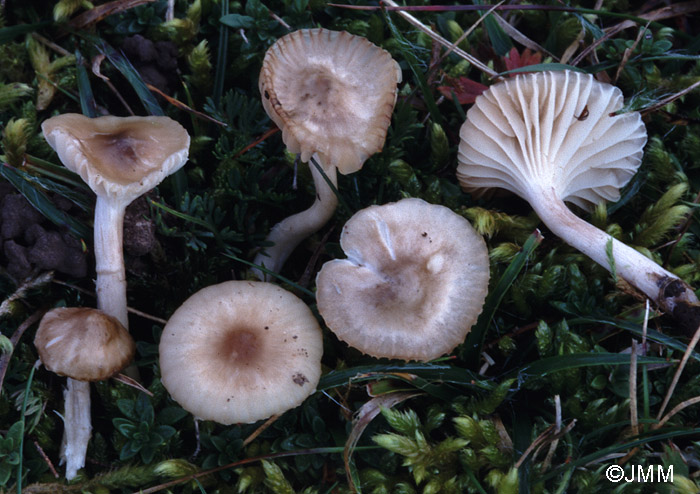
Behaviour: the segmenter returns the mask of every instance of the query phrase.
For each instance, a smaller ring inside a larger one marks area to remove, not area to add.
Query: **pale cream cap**
[[[451,351],[462,342],[481,312],[488,289],[489,261],[485,241],[465,219],[444,206],[430,204],[420,199],[412,198],[381,206],[371,206],[356,213],[343,227],[340,243],[348,259],[325,262],[317,277],[317,306],[326,324],[341,340],[371,356],[424,361],[436,358]]]
[[[298,406],[315,390],[321,375],[322,337],[320,328],[310,309],[295,295],[271,283],[247,281],[230,281],[202,289],[190,297],[174,313],[164,328],[159,347],[162,382],[175,401],[198,418],[215,421],[223,424],[251,423]]]
[[[166,177],[181,168],[187,162],[190,140],[187,131],[177,122],[167,117],[124,117],[108,116],[89,118],[79,114],[63,114],[48,119],[42,123],[42,130],[48,143],[57,153],[64,166],[79,174],[82,178],[98,196],[125,204],[129,203],[157,185]]]
[[[279,39],[266,53],[259,78],[259,88],[265,110],[282,131],[284,142],[292,153],[301,153],[302,161],[307,162],[316,153],[325,167],[337,167],[340,173],[347,174],[359,170],[368,157],[382,149],[386,137],[397,95],[397,84],[402,80],[400,67],[390,54],[362,37],[319,28],[298,30]]]

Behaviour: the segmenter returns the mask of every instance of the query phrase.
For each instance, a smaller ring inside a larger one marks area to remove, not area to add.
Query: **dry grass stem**
[[[428,35],[432,39],[446,47],[454,46],[453,44],[435,32],[412,15],[407,12],[398,9],[398,14],[410,23]],[[493,70],[471,55],[457,47],[453,48],[453,50],[456,54],[473,64],[477,68],[488,75],[493,78],[498,77],[498,73]],[[384,4],[395,7],[400,7],[392,0],[384,0]]]
[[[669,402],[679,380],[682,372],[689,359],[692,352],[700,339],[700,328],[699,326],[688,345],[670,386],[665,396],[662,404],[657,415],[657,421],[661,418],[665,409]]]

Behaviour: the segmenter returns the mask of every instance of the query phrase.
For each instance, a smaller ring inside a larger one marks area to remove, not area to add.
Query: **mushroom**
[[[202,289],[186,300],[173,314],[164,328],[159,347],[162,382],[175,401],[198,418],[226,424],[255,422],[297,406],[315,391],[321,373],[322,337],[319,325],[309,308],[296,296],[270,283],[246,281],[229,281]]]
[[[90,391],[89,382],[107,379],[118,372],[131,362],[135,353],[135,344],[128,332],[118,320],[97,309],[85,308],[57,308],[46,313],[40,323],[34,342],[42,362],[47,369],[57,374],[68,377],[65,393],[64,433],[61,451],[62,462],[66,462],[66,478],[70,480],[76,476],[78,470],[84,466],[87,447],[91,431],[90,408]]]
[[[400,67],[390,54],[362,37],[324,29],[301,29],[280,38],[265,54],[259,80],[259,87],[265,111],[282,131],[283,141],[291,152],[301,154],[301,161],[306,162],[313,158],[324,173],[315,166],[310,167],[317,193],[315,201],[309,209],[289,217],[273,227],[266,241],[275,244],[256,256],[254,263],[275,272],[279,271],[290,254],[301,241],[318,230],[330,219],[337,205],[337,198],[333,189],[337,184],[336,170],[345,175],[358,171],[370,155],[382,150],[397,96],[397,86],[401,79]],[[261,279],[266,278],[258,269],[255,274]]]
[[[42,125],[42,131],[49,145],[55,150],[64,166],[80,175],[97,196],[94,223],[94,246],[96,265],[96,287],[98,308],[119,321],[124,327],[128,328],[125,267],[123,253],[123,225],[125,209],[133,200],[159,184],[165,177],[181,168],[187,160],[190,137],[180,124],[167,117],[125,117],[105,116],[92,119],[78,114],[64,114],[47,119]],[[77,387],[69,380],[66,402],[76,403],[75,408],[82,402],[72,393],[78,393]],[[83,464],[87,443],[86,439],[81,453]],[[75,474],[78,468],[68,468],[67,479],[69,473]],[[127,369],[127,373],[136,376],[136,369]],[[89,419],[89,408],[81,412]]]
[[[77,114],[63,114],[43,121],[42,130],[48,143],[57,153],[64,166],[79,174],[97,195],[94,223],[94,244],[96,264],[96,287],[98,308],[115,317],[128,329],[126,282],[123,253],[123,220],[126,207],[136,198],[158,185],[165,177],[181,168],[187,160],[190,138],[185,129],[177,122],[167,117],[121,117],[109,116],[90,118]]]
[[[489,264],[487,249],[484,241],[465,219],[444,206],[430,204],[420,199],[410,198],[386,205],[369,207],[354,214],[343,227],[339,243],[349,258],[325,263],[317,276],[317,307],[326,324],[341,340],[371,356],[427,361],[449,352],[462,342],[481,312],[488,288]]]
[[[479,193],[492,186],[506,189],[525,199],[552,232],[612,272],[609,253],[611,249],[617,275],[672,312],[677,302],[691,303],[698,302],[692,289],[675,276],[644,255],[584,221],[570,211],[563,201],[572,203],[585,209],[604,200],[618,200],[620,188],[628,182],[639,166],[647,136],[639,112],[617,113],[623,106],[622,92],[612,85],[596,81],[591,75],[570,71],[528,73],[493,85],[475,100],[460,131],[457,177],[464,190]]]

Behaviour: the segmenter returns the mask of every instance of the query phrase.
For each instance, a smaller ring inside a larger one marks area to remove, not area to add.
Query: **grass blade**
[[[559,355],[538,360],[521,368],[517,373],[519,382],[523,383],[532,378],[536,378],[559,371],[583,367],[617,365],[627,365],[631,362],[629,354],[613,353],[580,353],[576,354]],[[639,356],[637,360],[638,364],[668,364],[669,362],[665,357],[659,357]]]
[[[491,13],[484,18],[484,25],[486,29],[494,51],[500,56],[505,56],[509,53],[513,46],[509,37],[498,23]],[[475,0],[474,3],[479,5],[483,3],[479,0]],[[484,11],[478,11],[480,16],[484,16]]]
[[[84,59],[79,51],[75,50],[77,74],[77,82],[79,91],[81,110],[84,115],[93,118],[97,116],[96,108],[96,104],[86,69],[84,65]]]
[[[423,97],[432,119],[436,123],[444,126],[444,120],[438,108],[430,88],[420,66],[420,62],[412,50],[409,49],[410,44],[393,23],[388,13],[384,12],[384,16],[387,24],[394,38],[398,41],[398,45],[403,57],[406,61],[415,76],[422,93]]]
[[[48,219],[55,224],[61,227],[67,227],[73,236],[80,239],[90,238],[92,232],[87,226],[73,218],[57,208],[48,198],[48,197],[23,176],[20,171],[8,165],[4,165],[0,167],[0,175],[10,182],[32,205]]]
[[[164,112],[156,100],[154,96],[148,88],[138,72],[128,59],[121,53],[117,51],[104,41],[99,38],[93,41],[98,51],[105,55],[115,68],[125,77],[136,93],[148,114],[156,116],[163,116]]]
[[[526,241],[521,251],[509,265],[494,288],[489,293],[484,304],[483,310],[477,322],[468,335],[461,349],[460,356],[463,360],[477,364],[484,342],[485,335],[498,308],[508,290],[515,280],[527,261],[530,255],[543,239],[538,229],[534,231]]]
[[[214,80],[213,94],[212,98],[216,108],[219,108],[220,103],[223,96],[224,84],[227,61],[227,53],[229,34],[229,29],[224,23],[220,23],[219,28],[219,42],[217,52],[217,59]],[[222,19],[229,14],[229,2],[223,1],[221,4],[221,17]]]
[[[15,38],[35,31],[41,28],[51,24],[51,22],[47,21],[45,22],[26,24],[22,24],[0,28],[0,44],[4,44],[10,42]]]

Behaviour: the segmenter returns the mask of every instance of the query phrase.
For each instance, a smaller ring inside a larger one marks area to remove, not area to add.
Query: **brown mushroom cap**
[[[322,337],[318,323],[308,307],[295,295],[270,283],[245,281],[230,281],[202,289],[190,297],[174,313],[163,330],[160,345],[160,365],[163,384],[178,403],[197,417],[225,424],[254,422],[297,406],[316,389],[321,373]]]
[[[381,206],[372,206],[356,213],[343,227],[340,243],[349,259],[326,262],[316,277],[318,310],[329,327],[342,341],[372,356],[427,361],[449,352],[462,342],[480,313],[487,293],[489,276],[489,261],[485,243],[467,221],[448,208],[412,198]]]
[[[533,203],[543,192],[553,190],[560,199],[588,208],[604,200],[618,200],[620,188],[628,182],[639,166],[646,139],[646,131],[639,112],[615,114],[624,104],[622,92],[612,85],[596,81],[591,75],[570,71],[555,71],[526,74],[493,85],[475,100],[460,131],[459,162],[457,177],[464,190],[479,192],[491,187],[505,188]]]
[[[46,313],[40,323],[34,342],[42,362],[46,368],[57,374],[66,376],[81,381],[97,381],[106,379],[118,372],[131,362],[135,353],[135,344],[128,332],[118,320],[97,309],[87,308],[56,308]]]
[[[283,139],[290,151],[301,154],[302,161],[307,162],[315,152],[326,167],[335,166],[344,175],[360,169],[368,157],[382,149],[397,96],[397,85],[401,80],[401,70],[389,53],[361,37],[342,32],[320,29],[301,29],[280,38],[266,53],[258,81],[264,109],[283,132]]]
[[[190,138],[185,129],[177,122],[167,117],[124,117],[108,116],[89,118],[79,114],[62,114],[44,121],[42,128],[45,138],[67,168],[79,174],[98,196],[110,198],[125,197],[126,204],[159,184],[165,177],[181,168],[187,160]]]

